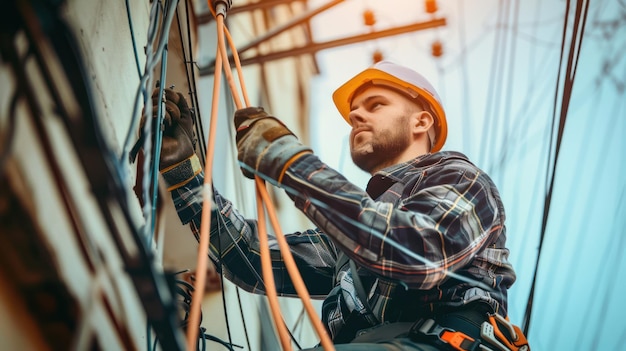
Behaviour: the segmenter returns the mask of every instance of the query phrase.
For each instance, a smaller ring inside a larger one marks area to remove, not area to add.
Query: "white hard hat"
[[[358,74],[338,88],[333,94],[333,100],[339,112],[350,125],[351,123],[349,117],[351,101],[359,88],[366,84],[370,84],[390,87],[403,93],[414,99],[420,97],[422,102],[428,103],[427,107],[434,116],[435,122],[434,128],[435,132],[435,136],[432,142],[431,152],[439,151],[443,146],[447,137],[447,123],[445,113],[440,99],[435,89],[426,78],[412,69],[387,61],[381,61]]]

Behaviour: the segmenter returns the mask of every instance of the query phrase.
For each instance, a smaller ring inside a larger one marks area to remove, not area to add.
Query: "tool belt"
[[[458,311],[441,314],[431,318],[420,319],[412,326],[409,332],[409,337],[415,341],[433,344],[445,350],[472,351],[531,351],[527,341],[521,330],[506,319],[496,313],[485,312],[483,308],[479,308],[475,305]]]

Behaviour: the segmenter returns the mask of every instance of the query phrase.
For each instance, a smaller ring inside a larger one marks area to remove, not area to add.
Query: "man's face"
[[[356,165],[365,171],[371,173],[383,168],[400,162],[412,142],[412,135],[409,126],[409,115],[418,108],[401,94],[392,90],[380,87],[372,86],[358,93],[353,99],[349,116],[352,126],[350,137],[350,148],[353,161]]]

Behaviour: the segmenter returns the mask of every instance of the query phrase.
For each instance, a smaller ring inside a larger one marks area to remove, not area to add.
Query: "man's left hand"
[[[269,115],[260,107],[250,107],[235,111],[234,121],[236,132],[236,140],[238,151],[238,160],[248,167],[242,167],[242,173],[249,178],[253,178],[256,173],[266,176],[280,183],[285,172],[290,164],[304,154],[312,153],[311,149],[301,144],[292,132],[278,119]]]

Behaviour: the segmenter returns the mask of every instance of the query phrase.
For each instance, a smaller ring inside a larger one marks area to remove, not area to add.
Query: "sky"
[[[533,351],[554,350],[626,350],[626,323],[621,319],[626,313],[626,302],[619,298],[626,287],[626,215],[626,101],[626,4],[623,0],[589,2],[581,46],[575,46],[570,61],[577,63],[568,70],[568,55],[573,34],[576,3],[559,0],[538,1],[464,0],[438,1],[439,11],[433,15],[424,12],[422,1],[408,0],[348,1],[316,17],[312,23],[314,40],[318,42],[369,32],[370,28],[363,24],[362,14],[365,9],[373,9],[377,22],[373,28],[377,30],[444,17],[447,26],[322,51],[316,55],[321,72],[312,82],[311,138],[314,150],[329,165],[341,171],[357,185],[365,187],[369,176],[352,165],[347,144],[348,126],[334,108],[330,94],[341,84],[372,63],[372,51],[381,50],[386,59],[412,67],[427,77],[440,93],[448,118],[449,134],[444,150],[461,151],[492,177],[501,192],[507,213],[507,233],[512,262],[518,278],[509,295],[510,318],[517,324],[522,324],[534,273],[537,267],[534,302],[529,337]],[[437,40],[443,44],[444,55],[435,59],[430,53],[431,43]],[[558,126],[563,111],[562,138],[557,142]],[[328,1],[310,0],[309,7],[314,8]],[[563,93],[566,85],[572,86],[571,94]],[[564,27],[566,41],[561,56]],[[557,143],[559,152],[555,167]],[[550,193],[550,206],[545,205]]]

